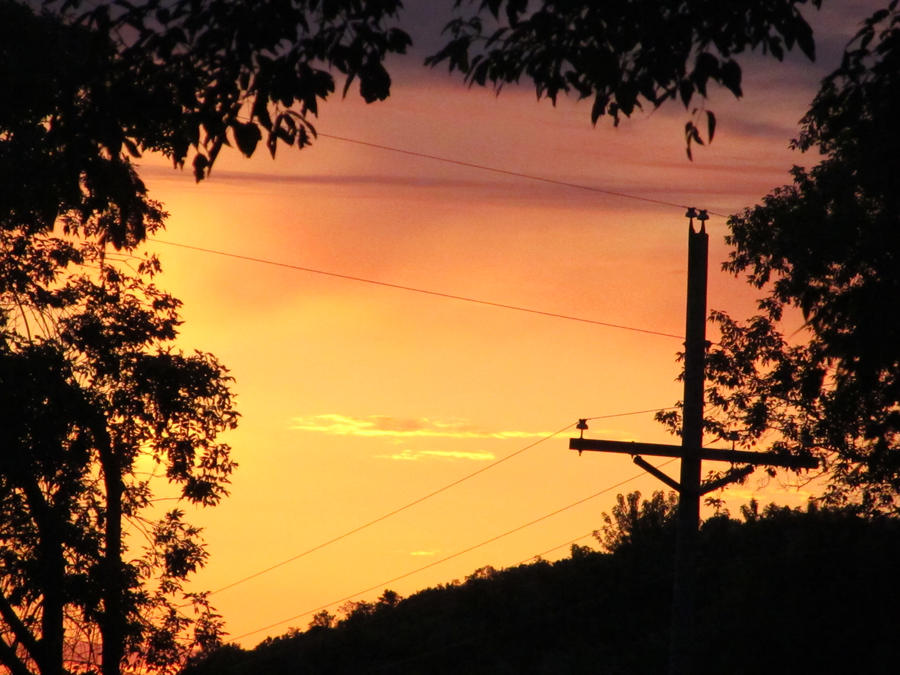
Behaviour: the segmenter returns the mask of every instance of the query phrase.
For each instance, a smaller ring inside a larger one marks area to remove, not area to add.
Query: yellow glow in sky
[[[183,248],[172,243],[679,336],[684,330],[687,225],[682,208],[474,169],[333,139],[340,136],[654,200],[732,214],[787,181],[791,164],[816,161],[787,150],[820,78],[837,63],[796,61],[747,67],[742,101],[715,96],[708,106],[720,117],[715,141],[686,161],[682,129],[687,113],[673,104],[620,125],[589,125],[589,104],[536,102],[530,91],[468,91],[438,71],[399,72],[390,99],[369,107],[353,99],[326,104],[317,127],[323,135],[312,148],[246,160],[223,153],[209,180],[195,186],[191,177],[148,158],[141,175],[170,213],[167,230],[152,245],[165,266],[159,284],[184,301],[182,346],[213,352],[232,370],[242,421],[228,439],[239,464],[228,501],[190,517],[205,528],[211,558],[194,586],[210,590],[231,635],[246,645],[309,623],[312,612],[352,599],[375,599],[386,582],[401,595],[466,576],[478,567],[515,565],[541,553],[550,559],[568,554],[568,542],[587,544],[619,492],[663,489],[623,456],[568,451],[576,420],[668,407],[681,397],[676,358],[680,339],[450,299]],[[711,219],[709,306],[743,317],[753,311],[755,293],[718,269],[727,255],[724,217]],[[591,421],[590,437],[674,443],[647,412]],[[723,495],[733,509],[753,496],[795,505],[804,503],[808,493],[783,488],[758,474]],[[838,8],[820,18],[822,39],[836,41],[853,30]],[[410,572],[509,531],[510,535],[415,573]],[[517,456],[442,491],[444,487],[513,453]]]

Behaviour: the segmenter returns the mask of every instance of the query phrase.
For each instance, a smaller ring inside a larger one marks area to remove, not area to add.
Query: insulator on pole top
[[[584,431],[588,429],[587,420],[585,419],[579,419],[576,427],[581,433],[582,439]]]

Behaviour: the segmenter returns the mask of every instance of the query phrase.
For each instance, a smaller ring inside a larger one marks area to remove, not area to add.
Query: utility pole
[[[703,494],[722,487],[751,473],[756,466],[777,466],[791,468],[816,468],[819,462],[811,457],[800,457],[768,452],[754,452],[703,448],[704,367],[706,347],[706,310],[708,255],[707,211],[691,208],[685,213],[689,221],[688,244],[688,270],[684,370],[684,384],[681,446],[571,438],[569,449],[625,453],[632,455],[634,462],[679,493],[679,503],[677,515],[669,658],[669,675],[690,675],[696,671],[695,599],[696,561],[700,499]],[[641,454],[681,458],[680,476],[677,482],[642,458]],[[703,460],[732,462],[733,467],[721,479],[701,483],[701,464]],[[579,420],[578,429],[587,430],[586,420]],[[694,218],[700,222],[699,230],[695,231]],[[744,463],[744,467],[734,467],[735,463]]]
[[[688,266],[682,420],[682,455],[680,465],[680,485],[677,517],[670,645],[669,674],[674,675],[692,673],[690,653],[694,646],[694,612],[696,541],[698,536],[701,474],[701,459],[699,455],[703,438],[704,370],[706,343],[706,310],[708,267],[708,235],[704,227],[708,216],[704,210],[697,213],[691,207],[685,216],[689,218],[688,247]],[[700,231],[694,231],[694,215],[700,220]]]

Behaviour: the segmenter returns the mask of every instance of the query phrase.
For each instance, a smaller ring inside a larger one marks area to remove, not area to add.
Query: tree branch
[[[40,646],[32,633],[22,621],[4,594],[0,592],[0,616],[18,640],[25,648],[33,659],[40,650]],[[5,640],[0,637],[0,659],[6,665],[15,670],[14,666],[7,662],[8,654],[17,661],[21,663],[13,648],[6,644]]]
[[[7,667],[12,675],[33,675],[24,663],[18,656],[13,648],[0,637],[0,662]]]

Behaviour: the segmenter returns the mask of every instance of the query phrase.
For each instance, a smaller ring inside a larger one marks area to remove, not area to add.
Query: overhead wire
[[[528,558],[524,559],[519,562],[519,565],[525,564],[530,561],[542,558],[545,555],[564,547],[568,547],[590,536],[594,536],[594,531],[583,534],[564,543],[554,546]],[[676,461],[676,458],[672,458],[660,464],[657,468],[661,468],[670,464]]]
[[[519,565],[526,564],[534,560],[537,560],[548,554],[565,547],[569,547],[585,538],[593,536],[595,531],[592,531],[581,535],[564,543],[557,545],[524,559],[519,562]]]
[[[450,642],[444,642],[426,649],[406,653],[395,660],[378,664],[359,671],[360,673],[399,672],[396,667],[439,654],[457,650],[463,645],[497,639],[498,632],[478,629]],[[571,618],[575,609],[598,605],[597,599],[588,594],[573,602],[567,602],[564,606],[550,607],[550,614],[532,613],[524,620],[520,618],[516,621],[516,629],[520,630],[524,626],[546,626]],[[642,589],[671,584],[673,570],[664,568],[651,575],[642,575],[639,582]],[[817,553],[841,550],[837,546],[823,548],[821,552],[805,551],[800,554],[811,563]],[[751,557],[741,557],[742,562],[766,560],[771,557],[770,553],[765,552]],[[245,666],[260,657],[262,652],[244,651],[249,656],[239,664]],[[635,647],[642,643],[644,637],[640,636],[634,638]],[[540,554],[519,564],[523,564],[544,554]],[[589,535],[584,535],[569,543],[573,543]],[[627,651],[626,647],[619,643],[620,650]]]
[[[648,409],[623,413],[609,414],[583,418],[584,421],[590,421],[595,420],[637,415],[642,414],[662,412],[669,410],[677,409],[673,406],[660,408]]]
[[[156,243],[263,264],[402,290],[501,308],[653,335],[683,339],[683,336],[667,332],[628,326],[508,304],[387,282],[297,265],[251,256],[153,238],[147,238]],[[555,185],[681,209],[689,209],[687,205],[633,194],[516,171],[441,156],[348,137],[319,132],[320,137],[430,160]],[[726,214],[706,209],[709,214],[727,218]]]
[[[684,336],[672,333],[596,320],[592,319],[481,299],[404,285],[298,265],[257,257],[154,238],[148,238],[155,243],[256,263],[262,264],[384,287],[499,308],[596,325],[611,328],[684,340]]]
[[[647,329],[502,303],[350,275],[256,257],[155,238],[150,240],[160,244],[256,263],[263,264],[401,290],[556,318],[575,321],[635,332],[673,338],[683,340],[682,335]],[[573,426],[570,424],[551,435],[441,488],[340,535],[315,546],[287,559],[214,590],[211,594],[219,593],[290,563],[393,516],[497,465]],[[337,140],[352,142],[402,153],[489,171],[576,188],[584,189],[681,208],[680,204],[649,199],[633,195],[554,180],[517,172],[513,172],[477,164],[394,148],[343,137],[329,136]],[[660,409],[652,409],[642,412],[655,412]],[[601,416],[587,419],[598,419],[608,416]],[[624,415],[637,413],[620,413]]]
[[[404,505],[386,513],[363,524],[280,562],[230,583],[209,593],[210,595],[219,593],[276,569],[297,560],[359,532],[411,508],[476,476],[481,474],[546,441],[575,426],[575,423],[571,423],[550,434],[511,453],[494,462],[451,482]]]
[[[437,560],[336,600],[257,629],[236,636],[233,640],[238,640],[322,610],[380,588],[465,554],[506,537],[598,497],[648,474],[641,472],[607,487],[590,495],[502,533]],[[672,459],[662,465],[664,465],[676,460]]]
[[[603,194],[611,196],[681,209],[686,209],[690,206],[675,202],[642,196],[620,191],[612,190],[590,185],[560,180],[523,172],[504,169],[487,165],[440,156],[427,153],[399,148],[393,146],[356,139],[344,136],[319,132],[316,136],[343,142],[440,162],[544,183]],[[707,213],[725,218],[727,215],[708,210]]]
[[[274,266],[364,283],[500,308],[586,323],[635,332],[679,339],[684,336],[671,333],[607,322],[520,306],[393,283],[287,263],[214,249],[153,238],[148,238],[152,241],[170,246],[262,264]],[[682,209],[690,208],[682,204],[581,184],[460,160],[332,134],[318,133],[320,137],[398,153],[410,156],[551,184]],[[725,214],[707,210],[707,213],[725,218]]]
[[[304,551],[258,571],[240,578],[210,592],[209,595],[217,594],[256,578],[313,553],[407,510],[423,502],[494,468],[574,427],[576,423],[570,423],[556,431],[518,449],[491,463],[446,484],[441,487],[330,539],[320,543]],[[627,416],[657,412],[670,408],[653,409],[597,416],[585,419],[592,420]]]
[[[556,179],[525,172],[506,169],[429,153],[401,148],[386,144],[367,141],[342,135],[325,133],[317,130],[314,137],[327,139],[392,152],[409,156],[508,176],[607,195],[611,196],[680,209],[689,209],[689,205],[671,201],[637,195],[627,192]],[[730,215],[705,208],[706,213],[727,219]],[[250,117],[241,116],[242,121],[249,122],[254,121]]]
[[[458,295],[360,277],[208,248],[151,238],[156,243],[247,261],[401,290],[484,305],[653,335],[682,339],[682,335],[629,326]],[[682,204],[570,182],[458,160],[320,132],[319,136],[331,139],[480,170],[628,199],[683,209],[689,208]],[[574,426],[569,424],[550,435],[524,447],[495,462],[368,522],[287,559],[214,590],[211,594],[218,593],[260,576],[321,549],[391,517],[494,467]],[[329,603],[326,607],[370,591],[446,561],[502,538],[616,488],[642,475],[639,474],[563,508],[459,552],[340,600]],[[236,640],[316,611],[315,609],[242,635]],[[586,418],[590,420],[665,410],[665,408],[647,410]],[[708,211],[716,216],[728,217],[723,214]]]

